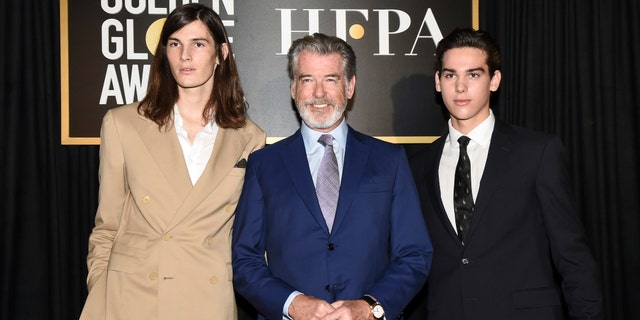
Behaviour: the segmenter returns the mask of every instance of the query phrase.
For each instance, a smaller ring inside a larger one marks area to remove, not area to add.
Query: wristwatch
[[[365,295],[361,297],[361,299],[368,303],[371,309],[374,319],[379,320],[384,318],[384,310],[381,304],[376,300],[372,297],[368,295]]]

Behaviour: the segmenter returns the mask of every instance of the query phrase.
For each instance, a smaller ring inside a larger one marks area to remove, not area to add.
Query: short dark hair
[[[197,20],[202,21],[207,27],[215,43],[217,57],[220,63],[216,68],[214,74],[214,86],[208,104],[203,112],[203,119],[210,120],[213,116],[217,125],[223,128],[239,128],[245,126],[247,104],[244,97],[233,52],[228,40],[227,32],[219,15],[212,9],[196,2],[176,7],[168,16],[163,26],[153,61],[147,93],[138,107],[139,112],[162,127],[171,123],[173,108],[179,97],[177,84],[171,72],[166,52],[166,46],[171,35],[188,24]],[[225,60],[222,49],[222,44],[227,44],[228,54]]]
[[[341,55],[343,64],[343,70],[348,82],[356,75],[356,56],[351,46],[346,42],[338,37],[330,36],[320,33],[314,33],[313,35],[309,35],[294,41],[291,46],[288,52],[288,71],[291,82],[295,80],[295,75],[299,54],[306,50],[322,55],[326,55],[334,53],[338,53]]]
[[[439,42],[436,49],[436,54],[435,71],[442,72],[442,60],[444,55],[448,50],[457,48],[470,47],[479,49],[485,52],[487,56],[487,64],[489,69],[489,73],[492,77],[495,71],[501,70],[501,56],[500,49],[496,42],[487,32],[480,30],[476,30],[469,28],[457,28]]]

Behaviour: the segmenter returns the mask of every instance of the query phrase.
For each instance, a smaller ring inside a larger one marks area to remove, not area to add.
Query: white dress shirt
[[[455,171],[457,164],[460,150],[458,140],[463,134],[454,129],[451,124],[451,120],[448,120],[449,133],[446,139],[439,166],[439,179],[442,203],[453,228],[457,232],[454,207],[454,189]],[[468,153],[471,165],[471,173],[472,195],[475,203],[477,197],[482,176],[486,163],[492,134],[495,122],[495,116],[490,109],[490,115],[479,125],[466,135],[471,139],[467,148]]]
[[[184,122],[176,104],[174,107],[174,124],[176,131],[183,153],[185,161],[192,184],[195,185],[202,174],[211,156],[215,142],[218,130],[217,124],[213,120],[208,124],[198,133],[194,139],[193,144],[189,140],[187,131],[183,128]]]

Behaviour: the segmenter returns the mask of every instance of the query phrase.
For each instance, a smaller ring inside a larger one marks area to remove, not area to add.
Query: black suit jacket
[[[563,147],[559,138],[505,124],[496,120],[486,165],[481,181],[466,246],[462,246],[444,209],[440,195],[438,169],[446,136],[441,137],[412,159],[411,164],[421,200],[423,211],[434,249],[434,256],[430,276],[425,288],[427,320],[486,319],[563,319],[568,313],[572,319],[600,319],[602,315],[601,297],[594,260],[588,247],[580,218],[575,209]]]

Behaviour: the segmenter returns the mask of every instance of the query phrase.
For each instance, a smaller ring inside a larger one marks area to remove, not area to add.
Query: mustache
[[[319,105],[326,104],[334,106],[336,106],[336,102],[334,100],[327,98],[313,98],[311,99],[303,100],[302,103],[302,105]]]

